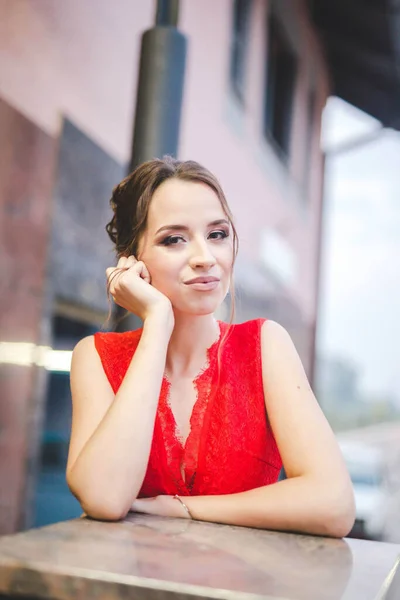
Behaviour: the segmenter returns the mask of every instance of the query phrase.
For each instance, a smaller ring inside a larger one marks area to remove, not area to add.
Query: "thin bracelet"
[[[189,518],[193,520],[193,517],[188,507],[187,506],[180,497],[180,496],[176,494],[176,495],[173,496],[173,498],[179,501],[187,513],[189,517]]]

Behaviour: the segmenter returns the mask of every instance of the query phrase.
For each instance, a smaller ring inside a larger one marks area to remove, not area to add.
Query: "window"
[[[241,103],[244,103],[245,92],[245,67],[248,42],[249,18],[250,14],[251,0],[233,0],[233,7],[232,40],[230,70],[230,82],[232,90]]]
[[[81,514],[82,510],[78,502],[72,495],[67,486],[65,476],[72,416],[72,406],[68,371],[51,370],[49,374],[45,407],[45,414],[40,452],[41,457],[34,499],[35,505],[34,526],[42,526],[59,521],[77,517]],[[99,327],[60,316],[54,316],[52,324],[53,349],[71,351],[78,341],[87,335],[93,334]]]
[[[268,20],[268,38],[267,49],[265,97],[264,130],[264,135],[275,143],[283,157],[289,156],[293,102],[297,70],[297,58],[288,40],[280,22],[275,15],[271,14]]]

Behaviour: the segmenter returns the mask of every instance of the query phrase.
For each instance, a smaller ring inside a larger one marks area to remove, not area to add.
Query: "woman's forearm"
[[[297,532],[338,537],[342,537],[348,534],[354,522],[354,496],[346,481],[339,483],[315,481],[308,477],[302,476],[281,481],[274,484],[235,494],[214,496],[185,497],[185,501],[194,519],[249,527]]]
[[[102,420],[83,448],[67,475],[69,486],[81,503],[85,513],[95,518],[118,519],[125,515],[140,489],[146,471],[153,435],[155,418],[164,371],[168,345],[171,333],[169,318],[167,314],[159,314],[154,317],[150,317],[145,321],[141,338],[134,356],[113,402]]]

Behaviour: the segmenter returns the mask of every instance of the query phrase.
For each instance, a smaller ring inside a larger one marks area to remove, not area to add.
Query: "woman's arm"
[[[262,365],[264,392],[269,420],[280,452],[288,479],[271,485],[232,495],[185,497],[184,501],[195,519],[237,525],[270,529],[293,531],[338,537],[346,536],[353,524],[355,512],[352,485],[334,435],[321,410],[311,390],[298,355],[288,334],[283,328],[274,322],[266,321],[262,328]],[[187,517],[183,508],[177,501],[167,497],[159,497],[158,502],[139,500],[134,504],[133,510]]]
[[[141,487],[147,466],[153,433],[155,418],[166,358],[167,350],[172,328],[170,311],[161,309],[145,320],[141,338],[118,393],[114,394],[106,377],[94,344],[93,337],[86,338],[77,344],[73,354],[71,369],[71,387],[73,402],[72,430],[67,469],[67,481],[72,492],[80,502],[85,513],[95,518],[115,521],[125,516]]]

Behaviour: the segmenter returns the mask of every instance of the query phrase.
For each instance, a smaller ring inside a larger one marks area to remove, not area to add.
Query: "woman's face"
[[[228,291],[233,263],[233,249],[232,232],[229,221],[215,192],[205,184],[174,179],[169,179],[159,186],[154,194],[150,205],[146,230],[139,244],[138,258],[143,261],[149,270],[152,285],[169,298],[175,311],[196,315],[212,314],[223,301]]]

